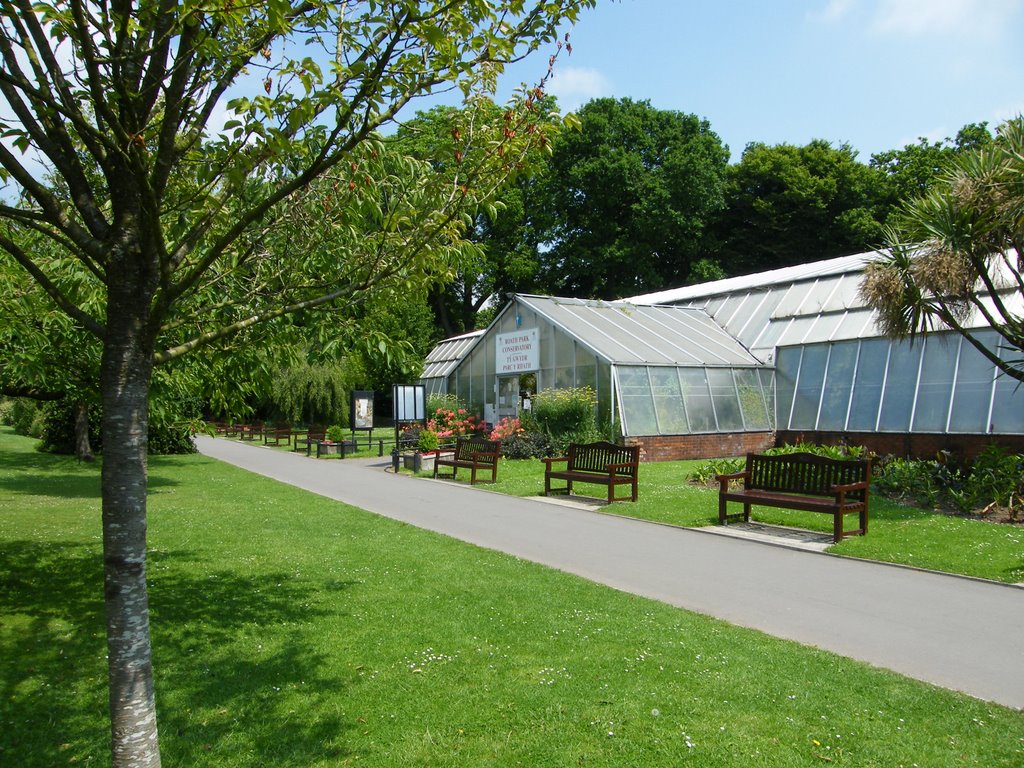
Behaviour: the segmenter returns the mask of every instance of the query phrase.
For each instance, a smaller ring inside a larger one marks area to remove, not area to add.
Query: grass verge
[[[1024,762],[1024,714],[929,686],[843,658],[738,628],[362,512],[199,456],[153,458],[151,465],[149,573],[163,757],[167,765],[215,765],[220,768],[338,766],[722,766],[976,766],[1016,768]],[[33,452],[30,441],[0,432],[0,764],[24,766],[108,765],[98,467]]]

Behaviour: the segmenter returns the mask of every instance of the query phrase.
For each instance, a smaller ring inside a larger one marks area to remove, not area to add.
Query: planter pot
[[[403,465],[405,469],[416,471],[424,471],[433,472],[436,454],[432,453],[424,454],[417,452],[403,454]]]

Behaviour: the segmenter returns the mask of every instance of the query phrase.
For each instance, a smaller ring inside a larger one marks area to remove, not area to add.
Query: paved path
[[[384,474],[384,460],[315,461],[299,455],[228,440],[202,437],[196,441],[202,453],[365,510],[569,572],[606,585],[861,660],[915,678],[1024,710],[1024,588],[779,547],[695,530],[679,529],[537,500],[512,497],[452,483]]]

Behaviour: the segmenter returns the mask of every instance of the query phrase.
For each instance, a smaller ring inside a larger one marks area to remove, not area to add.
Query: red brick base
[[[748,432],[746,433],[721,433],[663,436],[633,436],[624,439],[624,444],[630,446],[640,446],[640,461],[663,461],[683,459],[697,459],[739,456],[744,455],[748,452],[759,452],[775,445],[775,437],[773,432]]]
[[[957,462],[970,463],[979,452],[988,446],[994,444],[1016,453],[1024,453],[1024,435],[973,435],[797,431],[721,433],[663,436],[632,436],[624,439],[624,445],[639,446],[641,461],[659,461],[714,458],[741,456],[748,452],[759,452],[777,445],[795,444],[801,442],[836,446],[845,440],[850,445],[864,446],[880,456],[891,455],[908,458],[933,459],[941,450],[950,453]]]

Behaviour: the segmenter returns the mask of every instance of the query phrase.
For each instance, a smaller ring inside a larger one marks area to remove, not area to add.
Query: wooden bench
[[[621,446],[608,442],[603,441],[587,444],[570,444],[567,457],[543,458],[545,465],[545,495],[563,492],[571,495],[574,481],[601,484],[607,486],[608,502],[625,501],[627,497],[617,498],[615,494],[616,486],[628,484],[631,488],[630,500],[636,503],[638,495],[638,480],[639,448]],[[552,479],[566,480],[566,487],[552,489],[551,484]],[[564,462],[566,468],[557,470],[553,466]]]
[[[319,442],[325,440],[326,427],[311,425],[308,429],[302,430],[293,430],[292,439],[292,451],[298,451],[305,448],[307,456],[311,454],[311,448]]]
[[[871,461],[834,459],[803,452],[776,455],[747,454],[745,471],[715,476],[719,483],[719,523],[723,524],[742,515],[743,521],[749,521],[751,505],[757,505],[825,513],[833,516],[833,542],[839,542],[844,536],[865,535],[868,529],[868,514]],[[844,531],[844,517],[848,514],[858,514],[859,528]],[[743,513],[726,514],[729,501],[743,503]],[[742,487],[732,487],[736,480],[742,480]]]
[[[496,482],[496,478],[501,445],[499,441],[492,441],[477,437],[458,437],[454,451],[449,452],[442,449],[437,452],[433,473],[434,478],[439,478],[439,467],[444,466],[452,468],[451,479],[455,479],[458,468],[471,469],[471,484],[475,484],[477,480],[477,473],[481,470],[491,470],[491,483]],[[440,475],[445,478],[449,475]]]
[[[283,439],[285,445],[290,445],[292,439],[293,431],[290,426],[279,426],[275,427],[266,427],[263,432],[263,441],[265,445],[280,445]]]

